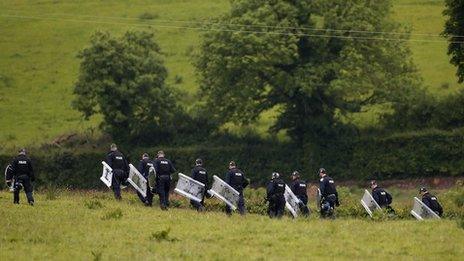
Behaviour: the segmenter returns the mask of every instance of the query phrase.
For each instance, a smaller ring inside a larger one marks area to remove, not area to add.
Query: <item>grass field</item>
[[[160,25],[191,26],[191,22],[187,24],[179,21],[201,21],[228,11],[229,5],[228,0],[204,1],[200,0],[112,1],[36,1],[13,1],[1,0],[0,5],[0,82],[0,146],[5,147],[20,146],[48,142],[60,134],[72,132],[81,132],[97,126],[99,121],[98,116],[89,122],[82,121],[78,113],[70,107],[72,96],[72,86],[77,76],[79,62],[75,54],[86,46],[92,33],[97,30],[107,30],[115,34],[120,34],[129,29],[140,29],[153,31],[165,54],[166,62],[170,74],[169,81],[173,86],[186,93],[182,102],[187,108],[193,103],[197,88],[193,67],[191,63],[190,54],[199,43],[199,32],[194,30],[155,27],[151,29],[141,25],[148,22]],[[414,59],[429,90],[438,96],[452,92],[458,88],[454,74],[455,68],[449,64],[446,52],[446,43],[430,43],[410,42]],[[394,18],[411,27],[413,33],[423,33],[440,34],[444,22],[442,14],[443,0],[422,1],[412,0],[394,0]],[[259,131],[264,131],[271,120],[273,115],[267,115],[258,125]],[[172,20],[167,23],[161,20]],[[139,17],[152,18],[148,20]]]
[[[149,208],[143,207],[134,196],[122,195],[126,198],[121,202],[115,202],[109,193],[95,192],[63,193],[55,200],[47,199],[47,193],[36,195],[36,205],[31,207],[24,203],[17,205],[11,204],[11,193],[0,192],[0,225],[3,231],[0,235],[0,260],[125,260],[129,259],[144,260],[164,259],[211,260],[283,260],[333,259],[422,260],[462,260],[464,235],[463,230],[457,228],[456,222],[452,220],[418,222],[414,220],[404,220],[376,222],[365,219],[353,219],[321,220],[315,218],[294,220],[287,217],[280,220],[270,220],[267,216],[254,215],[226,217],[224,213],[216,212],[201,213],[188,209],[174,209],[164,212],[155,207]]]

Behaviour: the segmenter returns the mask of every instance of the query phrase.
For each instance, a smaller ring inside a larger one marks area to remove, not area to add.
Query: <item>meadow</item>
[[[228,0],[206,1],[199,0],[115,1],[64,1],[56,0],[44,1],[31,0],[27,1],[0,1],[0,102],[0,149],[8,149],[14,146],[37,145],[50,142],[59,135],[73,133],[96,133],[100,120],[98,116],[84,122],[80,116],[70,105],[73,98],[72,87],[78,74],[79,61],[75,55],[88,44],[90,35],[97,30],[104,30],[116,34],[121,34],[127,30],[152,30],[164,53],[167,67],[169,71],[169,84],[183,93],[181,103],[188,109],[196,99],[197,87],[194,70],[191,61],[191,55],[200,42],[200,31],[183,28],[199,25],[194,22],[205,21],[228,11],[229,4]],[[428,90],[439,97],[453,92],[460,87],[456,82],[455,69],[448,61],[445,42],[410,42],[413,58]],[[393,18],[411,28],[412,33],[439,34],[443,29],[444,19],[441,13],[444,5],[442,0],[423,1],[409,0],[394,0]],[[266,115],[252,128],[263,134],[273,120],[272,112]]]
[[[45,190],[35,194],[37,202],[33,208],[23,201],[20,205],[13,205],[10,192],[0,192],[0,225],[3,229],[0,235],[0,260],[125,260],[129,259],[146,260],[162,259],[209,260],[274,260],[338,259],[347,260],[351,259],[454,260],[460,260],[464,254],[464,231],[453,217],[435,221],[417,221],[410,217],[402,219],[372,220],[367,217],[340,217],[334,220],[320,220],[315,213],[308,219],[293,219],[287,216],[279,220],[271,220],[266,215],[250,214],[243,217],[236,214],[228,218],[221,210],[211,209],[207,212],[199,213],[189,207],[185,200],[175,196],[171,204],[177,207],[162,212],[156,205],[151,208],[144,207],[133,193],[124,192],[122,202],[116,202],[109,191],[83,191]],[[405,202],[407,194],[411,191],[396,199]],[[344,200],[342,204],[354,204]],[[214,199],[207,202],[219,203]],[[246,204],[252,204],[249,199]]]

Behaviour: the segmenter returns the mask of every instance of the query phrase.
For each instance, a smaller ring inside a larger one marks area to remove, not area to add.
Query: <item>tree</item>
[[[97,32],[91,37],[91,45],[80,52],[78,56],[81,60],[79,77],[74,86],[74,93],[76,97],[73,103],[73,107],[80,111],[86,119],[95,114],[103,114],[102,128],[112,135],[115,140],[122,141],[127,141],[149,136],[153,139],[172,125],[174,115],[178,109],[175,102],[175,96],[165,83],[167,71],[164,65],[159,46],[153,41],[153,34],[145,32],[135,32],[129,31],[119,38],[112,37],[109,33]]]
[[[443,32],[443,35],[448,38],[449,42],[448,49],[448,54],[452,56],[450,62],[457,67],[457,72],[458,82],[460,83],[464,82],[464,0],[445,0],[445,4],[446,8],[443,12],[444,15],[449,17],[445,24],[445,28]]]
[[[337,0],[306,1],[286,0],[234,0],[230,13],[218,19],[216,26],[204,35],[200,51],[195,61],[200,81],[200,87],[207,103],[216,118],[244,124],[254,121],[263,111],[276,107],[280,111],[272,131],[286,130],[295,141],[302,142],[308,141],[315,142],[329,139],[346,126],[341,119],[343,115],[360,111],[373,105],[384,104],[391,106],[402,100],[403,96],[417,87],[419,79],[410,57],[410,52],[405,43],[408,35],[389,18],[391,1],[379,1],[357,0],[353,1]],[[317,30],[314,14],[322,16],[322,25]],[[388,34],[378,35],[358,31],[382,31]]]

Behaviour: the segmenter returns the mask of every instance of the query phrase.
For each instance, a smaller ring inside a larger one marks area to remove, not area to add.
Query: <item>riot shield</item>
[[[110,188],[111,187],[113,174],[112,169],[106,162],[102,161],[103,168],[102,175],[100,178],[101,181]]]
[[[372,213],[377,210],[381,210],[380,206],[378,204],[367,190],[365,190],[365,192],[361,200],[360,201],[362,205],[365,209],[371,218],[372,217]]]
[[[214,180],[211,189],[207,191],[212,195],[216,197],[226,203],[228,206],[234,210],[236,210],[238,205],[239,196],[239,192],[237,191],[228,184],[221,179],[215,175],[213,177]]]
[[[320,189],[318,187],[316,194],[316,202],[317,208],[321,209],[321,203],[322,197]]]
[[[178,177],[178,181],[175,189],[173,190],[177,193],[192,200],[199,202],[201,202],[203,198],[203,196],[205,192],[205,186],[204,184],[189,177],[179,172]]]
[[[300,211],[299,206],[300,201],[294,194],[288,186],[289,185],[286,185],[284,195],[286,203],[285,205],[286,207],[295,218],[297,217]]]
[[[420,200],[416,197],[414,197],[414,203],[413,208],[410,212],[415,218],[419,220],[430,219],[440,219],[440,217],[433,211]]]
[[[129,164],[130,169],[129,174],[129,178],[126,180],[144,197],[146,197],[147,193],[147,181],[139,171],[131,164]]]

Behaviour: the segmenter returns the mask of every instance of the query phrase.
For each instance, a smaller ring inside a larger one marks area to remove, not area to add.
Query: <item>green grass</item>
[[[464,255],[464,233],[453,220],[420,222],[412,220],[373,222],[367,219],[338,219],[334,221],[322,220],[315,218],[294,220],[287,217],[280,220],[270,220],[267,216],[254,215],[226,217],[224,213],[216,212],[199,213],[189,209],[171,209],[165,212],[156,207],[150,208],[145,207],[132,195],[124,194],[125,199],[121,202],[114,201],[109,192],[104,194],[100,192],[62,193],[56,200],[47,200],[44,194],[36,195],[36,205],[31,207],[24,203],[13,206],[10,193],[0,192],[0,225],[3,229],[0,235],[0,259],[5,260],[15,259],[40,260],[80,260],[99,259],[104,260],[143,259],[233,260],[330,259],[399,259],[458,260]],[[100,207],[88,207],[95,204]]]
[[[79,62],[75,54],[87,45],[91,34],[97,30],[107,30],[115,34],[120,34],[129,29],[139,29],[152,30],[164,53],[169,73],[169,83],[186,93],[181,103],[188,108],[195,100],[197,85],[190,55],[199,43],[199,32],[194,30],[166,28],[148,28],[138,26],[144,23],[158,23],[162,20],[198,21],[214,17],[229,10],[228,0],[205,1],[199,0],[113,1],[0,1],[0,8],[0,105],[0,147],[9,148],[13,146],[36,145],[40,143],[49,142],[59,135],[72,132],[82,132],[98,126],[100,118],[95,116],[90,122],[82,121],[80,115],[70,107],[73,83],[77,78]],[[410,42],[414,59],[426,84],[431,92],[437,95],[442,95],[452,92],[458,88],[454,74],[455,69],[448,61],[445,43],[424,43]],[[443,1],[394,0],[395,19],[412,27],[414,33],[440,33],[444,22],[442,15]],[[273,121],[273,112],[264,116],[257,125],[250,128],[263,133]],[[28,17],[47,17],[51,19],[30,19],[5,17],[6,13]],[[184,23],[170,22],[171,25],[185,26]]]

